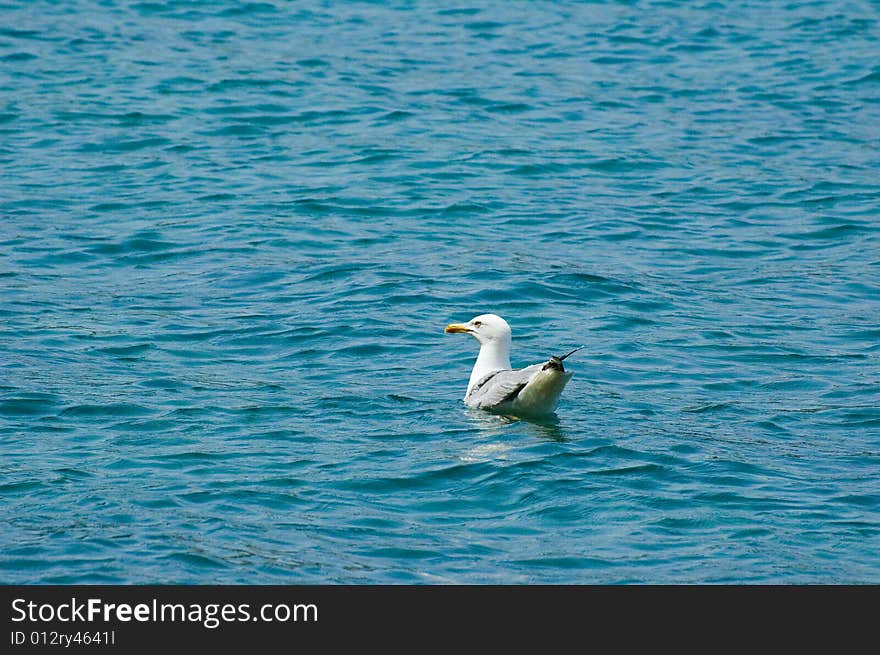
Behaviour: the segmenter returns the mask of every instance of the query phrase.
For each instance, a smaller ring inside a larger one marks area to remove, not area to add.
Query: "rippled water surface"
[[[433,2],[3,1],[0,10],[0,581],[34,583],[880,583],[880,8],[874,2]],[[513,421],[465,410],[461,400],[476,350],[469,337],[442,334],[446,322],[496,311],[513,325],[515,367],[586,344],[567,364],[575,373],[553,420]]]

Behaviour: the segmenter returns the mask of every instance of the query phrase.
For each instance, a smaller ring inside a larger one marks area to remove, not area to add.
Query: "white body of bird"
[[[465,405],[472,407],[515,416],[539,416],[554,413],[560,396],[572,373],[565,370],[562,362],[570,353],[561,357],[552,357],[546,363],[533,365],[520,369],[512,369],[510,364],[511,330],[509,324],[502,318],[494,314],[482,314],[465,323],[452,323],[445,328],[446,333],[470,333],[480,344],[480,350],[472,371],[464,398]]]

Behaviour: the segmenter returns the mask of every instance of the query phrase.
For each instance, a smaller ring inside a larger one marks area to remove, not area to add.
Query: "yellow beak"
[[[469,328],[464,324],[454,323],[446,326],[445,333],[469,333]]]

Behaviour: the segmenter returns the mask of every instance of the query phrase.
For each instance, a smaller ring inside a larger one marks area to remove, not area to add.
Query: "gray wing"
[[[520,369],[502,370],[489,374],[476,384],[466,398],[466,403],[470,406],[485,409],[492,408],[514,400],[535,374],[542,369],[543,364],[536,364]]]

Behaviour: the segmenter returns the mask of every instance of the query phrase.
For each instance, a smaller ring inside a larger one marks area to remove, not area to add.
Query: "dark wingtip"
[[[580,346],[562,356],[552,356],[548,362],[543,365],[542,370],[549,370],[547,369],[557,370],[561,372],[565,372],[564,366],[562,362],[571,355],[585,347],[586,346]]]
[[[567,358],[571,355],[586,347],[585,345],[582,345],[569,352],[562,356],[557,357],[555,356],[550,360],[557,359],[561,362]]]
[[[556,356],[552,356],[548,362],[546,362],[542,368],[542,370],[556,370],[562,372],[565,370],[562,362],[562,358]]]

